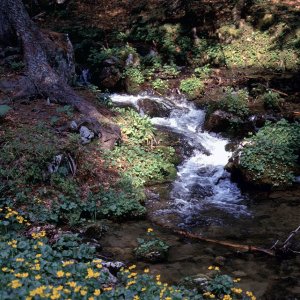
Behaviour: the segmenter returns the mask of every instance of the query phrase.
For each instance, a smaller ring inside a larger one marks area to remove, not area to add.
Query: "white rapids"
[[[152,123],[157,126],[164,127],[185,137],[190,146],[194,149],[192,155],[188,157],[178,166],[177,179],[174,181],[171,193],[170,206],[164,211],[177,213],[183,217],[185,223],[191,222],[194,217],[208,210],[214,209],[225,212],[237,217],[242,216],[249,216],[250,214],[246,206],[242,204],[244,197],[235,183],[231,182],[229,173],[223,169],[232,153],[225,150],[225,146],[229,141],[217,135],[202,130],[206,111],[196,108],[194,104],[184,99],[163,98],[146,95],[141,95],[135,96],[127,95],[113,94],[111,97],[112,102],[116,104],[128,105],[137,109],[142,115],[144,114],[137,103],[139,99],[147,98],[171,108],[170,116],[165,118],[157,117],[151,119]]]

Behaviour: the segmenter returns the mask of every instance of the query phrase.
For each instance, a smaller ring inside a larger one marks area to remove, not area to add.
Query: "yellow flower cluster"
[[[23,224],[23,223],[29,226],[30,224],[27,219],[26,219],[22,216],[16,211],[9,207],[5,207],[3,211],[3,208],[0,208],[0,212],[4,212],[5,214],[5,218],[7,219],[11,219],[15,218],[15,219],[19,224]]]
[[[209,265],[208,270],[211,270],[220,271],[220,268],[218,266],[214,267],[215,266],[210,266]]]
[[[236,283],[241,281],[241,279],[239,278],[237,278],[232,281]]]
[[[223,295],[225,296],[221,299],[224,300],[232,300],[232,297],[229,295]]]
[[[212,293],[208,291],[208,292],[203,293],[203,296],[207,297],[211,299],[214,299],[215,297],[216,296]]]
[[[16,240],[12,240],[6,243],[13,248],[17,248],[17,241]]]
[[[100,273],[99,272],[95,272],[92,268],[88,268],[87,271],[88,274],[87,274],[86,278],[96,278],[100,276]]]
[[[15,277],[20,278],[27,278],[29,275],[29,273],[25,272],[27,273],[18,273],[14,274]]]
[[[46,236],[46,231],[42,230],[44,231],[42,231],[35,233],[31,233],[32,238],[34,239],[38,239],[42,238]]]
[[[12,280],[10,284],[8,285],[10,286],[14,289],[18,288],[22,286],[22,284],[17,278],[16,280]]]
[[[238,288],[231,288],[232,292],[236,294],[241,294],[242,293],[242,289]]]
[[[256,300],[256,298],[253,294],[252,292],[248,291],[246,291],[246,295],[252,299],[250,300]]]

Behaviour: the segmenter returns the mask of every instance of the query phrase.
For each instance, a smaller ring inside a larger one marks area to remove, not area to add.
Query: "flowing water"
[[[299,200],[299,189],[292,189],[287,192],[273,192],[267,196],[264,192],[253,195],[246,195],[241,192],[237,185],[230,180],[230,174],[223,169],[232,153],[224,150],[229,141],[219,136],[202,130],[206,111],[195,108],[193,103],[181,98],[163,98],[146,95],[135,96],[114,94],[110,97],[116,105],[133,107],[143,115],[143,108],[140,104],[140,99],[148,99],[160,105],[169,112],[167,117],[155,117],[151,118],[152,123],[161,129],[165,129],[181,136],[189,146],[191,150],[178,167],[177,177],[174,183],[152,190],[160,195],[148,201],[149,220],[159,224],[183,228],[193,231],[206,237],[269,248],[277,239],[285,239],[291,230],[297,228],[300,219]],[[204,273],[207,265],[213,263],[218,256],[226,257],[225,272],[233,275],[238,274],[244,276],[244,288],[256,290],[259,299],[299,299],[300,291],[300,259],[281,261],[260,255],[238,254],[234,251],[217,246],[183,240],[165,231],[161,227],[157,227],[155,231],[171,245],[170,256],[166,264],[150,266],[152,270],[162,273],[168,281],[178,281],[181,277]],[[114,225],[114,235],[103,239],[104,246],[118,257],[134,262],[133,249],[136,245],[136,238],[142,235],[147,226],[153,226],[147,221],[127,223],[121,226]],[[144,267],[144,263],[139,263],[140,267]]]

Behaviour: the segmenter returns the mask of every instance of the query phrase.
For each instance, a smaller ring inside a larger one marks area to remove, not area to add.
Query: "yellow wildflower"
[[[36,275],[35,278],[36,280],[40,280],[41,279],[41,275]]]
[[[18,288],[22,286],[21,282],[17,279],[18,280],[12,280],[10,284],[10,286],[14,289]]]
[[[213,266],[209,266],[208,269],[209,270],[213,270],[215,268]]]
[[[56,276],[60,278],[64,276],[64,272],[61,270],[56,273],[58,275]]]
[[[83,297],[84,296],[87,294],[87,291],[85,290],[81,290],[80,293]]]
[[[147,231],[149,233],[153,232],[153,229],[152,228],[148,228]]]
[[[24,258],[16,258],[16,262],[24,262]]]
[[[149,268],[145,268],[147,269],[144,269],[144,273],[149,273]]]
[[[94,291],[94,295],[97,296],[99,296],[101,293],[100,289],[95,289]]]
[[[131,265],[131,266],[127,268],[130,270],[131,270],[137,267],[135,266],[137,265]]]
[[[102,289],[105,291],[111,291],[112,289],[112,287],[107,287]]]

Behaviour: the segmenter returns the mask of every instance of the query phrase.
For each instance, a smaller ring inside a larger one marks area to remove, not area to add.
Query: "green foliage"
[[[6,300],[15,299],[39,299],[43,298],[60,299],[101,299],[105,300],[112,299],[157,299],[161,298],[178,300],[185,299],[205,299],[209,298],[222,299],[237,299],[252,300],[256,299],[251,292],[246,292],[247,296],[241,290],[234,287],[233,281],[229,276],[223,275],[218,271],[208,282],[205,290],[200,291],[195,288],[188,289],[183,286],[170,286],[162,283],[159,274],[154,277],[149,274],[150,269],[145,269],[143,274],[135,272],[135,264],[126,268],[121,268],[114,279],[105,266],[105,262],[96,257],[96,247],[83,243],[78,235],[70,233],[57,234],[55,240],[50,244],[47,232],[41,228],[32,228],[27,239],[22,232],[30,225],[24,216],[7,206],[0,209],[0,227],[8,218],[12,223],[6,226],[6,232],[0,236],[0,299]],[[167,252],[168,246],[154,235],[149,227],[147,241],[160,240],[160,246],[149,245],[148,249],[162,249]],[[24,228],[13,227],[14,220]]]
[[[194,73],[195,71],[196,76],[200,78],[201,79],[205,79],[210,76],[210,75],[212,71],[210,67],[210,65],[206,65],[202,67],[199,67],[195,68]]]
[[[0,105],[0,118],[5,117],[5,116],[11,109],[11,107],[7,105]]]
[[[185,93],[190,100],[197,98],[202,93],[204,89],[204,85],[202,81],[198,78],[194,76],[191,77],[186,79],[185,79],[180,82],[180,88],[181,92]]]
[[[72,118],[74,114],[74,109],[73,107],[69,105],[64,105],[66,106],[59,107],[56,109],[57,113],[60,113],[65,114],[70,118]]]
[[[145,207],[141,205],[140,200],[138,197],[138,194],[134,193],[132,187],[130,192],[126,192],[121,190],[111,189],[105,190],[101,190],[96,194],[92,196],[93,201],[99,201],[100,205],[97,210],[97,214],[101,217],[117,220],[120,220],[138,218],[145,216],[146,211]]]
[[[246,117],[249,113],[249,109],[248,105],[249,99],[249,95],[247,90],[243,89],[236,91],[233,90],[233,88],[227,88],[225,93],[225,97],[221,100],[218,106],[223,110],[231,113],[237,116],[242,118]]]
[[[180,72],[177,67],[178,66],[172,65],[164,65],[161,70],[161,77],[166,78],[176,78],[180,73]]]
[[[282,47],[278,47],[275,42],[276,40],[267,32],[253,31],[251,27],[245,26],[243,30],[243,33],[240,38],[236,39],[229,44],[223,47],[225,57],[227,65],[231,67],[253,67],[280,70],[293,70],[298,68],[299,64],[299,56],[296,50],[291,46],[286,43]]]
[[[280,105],[281,105],[283,101],[279,94],[273,91],[269,91],[262,95],[262,98],[265,108],[273,109],[278,110],[276,109],[280,109]]]
[[[135,254],[138,259],[140,259],[151,262],[157,262],[166,259],[168,253],[169,247],[167,243],[157,237],[152,228],[148,228],[147,233],[147,235],[143,238],[138,238],[138,245],[136,249],[135,247]]]
[[[129,67],[127,68],[126,68],[123,75],[128,78],[131,82],[137,85],[142,85],[140,84],[144,83],[144,77],[140,69],[141,68],[135,67]]]
[[[128,143],[136,145],[150,143],[154,138],[154,129],[152,124],[150,118],[146,116],[142,117],[135,111],[131,109],[125,109],[117,108],[116,111],[120,113],[119,117],[117,118],[117,122],[121,129],[123,135],[124,135],[125,139]]]
[[[241,167],[251,173],[251,179],[255,182],[262,182],[274,186],[283,186],[291,184],[294,179],[294,171],[297,165],[298,153],[300,145],[300,125],[297,123],[290,124],[285,119],[273,124],[269,122],[255,135],[247,139],[246,138],[246,143],[242,150],[240,160]]]
[[[164,93],[168,88],[168,84],[167,81],[165,81],[161,79],[157,78],[159,79],[154,80],[152,83],[152,85],[154,89],[155,90],[160,93]]]
[[[176,170],[174,166],[170,161],[174,155],[174,149],[169,147],[168,155],[166,152],[159,149],[155,149],[150,150],[140,146],[141,145],[135,146],[124,144],[107,153],[107,158],[110,162],[111,165],[117,167],[119,171],[125,173],[126,176],[131,179],[134,186],[141,187],[148,183],[155,183],[167,181],[174,178],[176,175]]]

